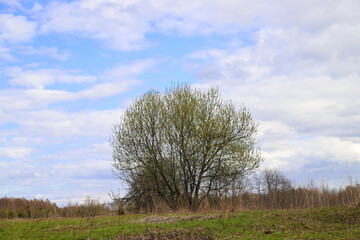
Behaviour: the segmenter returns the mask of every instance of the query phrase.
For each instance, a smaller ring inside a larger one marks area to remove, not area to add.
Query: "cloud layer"
[[[172,84],[171,75],[184,76],[183,82],[189,82],[195,87],[205,88],[218,86],[226,99],[231,99],[237,106],[246,105],[259,123],[259,143],[265,158],[264,167],[277,167],[296,176],[296,180],[304,179],[303,173],[318,173],[328,179],[339,181],[348,174],[360,175],[360,99],[358,95],[360,88],[360,2],[356,0],[328,1],[324,4],[319,1],[290,2],[257,0],[195,1],[190,2],[153,0],[138,1],[79,0],[39,2],[34,4],[16,1],[0,1],[3,10],[0,14],[0,174],[1,195],[30,197],[43,196],[62,202],[91,195],[106,197],[108,191],[116,189],[118,182],[111,174],[111,149],[107,142],[113,124],[118,121],[127,104],[150,88],[161,89]]]

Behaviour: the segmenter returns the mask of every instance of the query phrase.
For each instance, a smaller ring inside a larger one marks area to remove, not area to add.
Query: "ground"
[[[333,207],[327,208],[300,210],[262,211],[248,211],[233,213],[208,213],[186,214],[182,213],[157,215],[131,214],[122,216],[105,216],[85,218],[20,219],[12,220],[0,220],[0,239],[360,239],[360,207]]]

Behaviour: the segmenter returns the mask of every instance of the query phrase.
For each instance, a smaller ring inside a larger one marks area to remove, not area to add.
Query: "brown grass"
[[[127,240],[209,240],[214,239],[213,237],[206,235],[189,231],[187,231],[183,229],[175,229],[169,232],[164,233],[161,229],[150,229],[145,232],[145,233],[141,235],[133,236],[118,235],[115,239],[118,240],[122,239]]]

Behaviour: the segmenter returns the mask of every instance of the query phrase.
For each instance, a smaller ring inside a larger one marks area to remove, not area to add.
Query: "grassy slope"
[[[335,207],[337,208],[328,208],[305,210],[277,211],[254,211],[235,213],[185,215],[181,214],[165,215],[169,217],[154,223],[142,223],[147,215],[107,216],[91,218],[68,218],[24,220],[0,220],[0,239],[125,239],[225,239],[360,239],[360,208]]]

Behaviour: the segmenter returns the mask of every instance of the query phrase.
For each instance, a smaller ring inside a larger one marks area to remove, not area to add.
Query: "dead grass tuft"
[[[156,230],[152,229],[151,230],[147,230],[145,234],[136,236],[129,236],[119,235],[114,239],[118,240],[122,239],[129,240],[178,240],[209,240],[214,239],[213,237],[199,233],[194,232],[190,232],[182,229],[175,229],[169,232],[164,232],[160,229]]]
[[[156,215],[151,215],[139,221],[142,223],[165,223],[163,222],[170,223],[182,221],[200,220],[204,220],[220,218],[223,216],[219,215],[211,215],[195,216],[197,215],[181,217],[179,216],[168,217]]]

